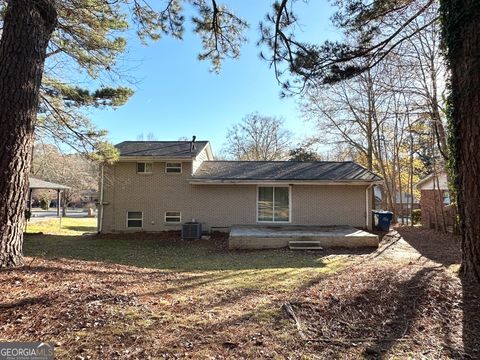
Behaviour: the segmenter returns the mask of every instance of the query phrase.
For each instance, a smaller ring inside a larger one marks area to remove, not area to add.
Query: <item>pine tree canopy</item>
[[[96,129],[82,111],[86,107],[117,107],[127,102],[133,91],[121,85],[122,71],[117,62],[127,46],[126,33],[134,30],[142,42],[147,43],[165,36],[181,39],[184,33],[185,15],[185,6],[191,6],[196,15],[192,16],[193,30],[201,39],[203,47],[197,58],[212,62],[212,70],[218,72],[225,57],[235,58],[239,56],[241,46],[246,40],[244,33],[248,25],[228,8],[214,0],[165,0],[156,2],[140,0],[66,0],[56,2],[58,17],[57,25],[49,44],[40,100],[40,109],[37,127],[37,136],[50,136],[67,142],[75,148],[90,152],[105,143],[105,131]],[[414,1],[410,0],[343,0],[335,2],[338,9],[332,19],[335,25],[356,40],[347,42],[326,41],[320,45],[298,41],[295,32],[299,21],[293,9],[296,0],[273,1],[272,9],[260,26],[260,45],[267,48],[269,55],[261,55],[273,65],[278,80],[283,86],[285,94],[304,90],[307,83],[329,83],[352,77],[376,65],[392,50],[415,33],[429,26],[438,17],[422,16],[428,12],[437,12],[438,4],[433,0]],[[79,77],[87,75],[98,88],[90,89],[81,85]],[[0,14],[4,13],[6,1],[0,0]],[[416,27],[411,27],[412,22],[416,22]]]
[[[332,18],[334,25],[345,34],[349,41],[326,41],[320,44],[305,43],[296,39],[295,30],[298,26],[298,20],[292,8],[293,1],[284,0],[274,2],[273,10],[261,25],[261,42],[270,50],[270,56],[262,55],[274,66],[278,81],[283,84],[285,94],[304,91],[306,85],[312,82],[331,83],[352,77],[376,65],[405,40],[410,38],[416,33],[430,26],[439,17],[424,16],[426,13],[438,12],[438,3],[433,0],[378,0],[374,1],[360,0],[339,0],[334,2],[338,9]],[[416,26],[411,26],[414,21]]]
[[[55,2],[58,15],[56,28],[51,38],[47,52],[47,59],[41,89],[39,112],[36,127],[36,137],[56,142],[60,141],[65,142],[77,150],[91,155],[95,153],[95,158],[115,159],[115,149],[105,141],[106,131],[97,129],[85,115],[83,110],[88,107],[117,107],[125,104],[133,94],[133,90],[120,85],[122,80],[122,70],[118,64],[118,60],[127,47],[126,35],[130,31],[134,30],[143,43],[157,40],[166,35],[181,39],[184,32],[184,5],[190,5],[197,14],[193,18],[194,30],[201,38],[203,49],[198,56],[200,60],[207,60],[211,62],[213,71],[219,71],[223,59],[227,57],[235,58],[239,56],[241,44],[246,40],[242,34],[247,27],[247,23],[239,18],[225,6],[217,4],[215,0],[175,0],[148,2],[141,0],[66,0]],[[4,17],[7,0],[0,0],[0,20]],[[89,77],[87,83],[98,84],[96,89],[90,89],[92,85],[82,86]]]

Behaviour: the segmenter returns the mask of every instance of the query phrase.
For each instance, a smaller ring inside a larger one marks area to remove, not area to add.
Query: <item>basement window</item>
[[[137,173],[140,174],[151,174],[153,170],[153,163],[147,162],[138,162],[137,165]]]
[[[182,171],[182,163],[180,162],[167,162],[165,168],[166,173],[181,173]]]
[[[166,212],[165,213],[165,222],[168,223],[181,223],[181,212],[175,211],[168,211]]]
[[[142,228],[143,226],[143,212],[127,212],[127,228]]]

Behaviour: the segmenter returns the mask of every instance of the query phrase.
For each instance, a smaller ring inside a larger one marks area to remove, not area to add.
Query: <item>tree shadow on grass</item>
[[[447,267],[453,264],[460,264],[461,260],[461,256],[460,241],[459,237],[449,233],[436,232],[431,229],[404,227],[395,228],[404,240],[424,257],[430,260],[441,264]]]
[[[447,321],[449,316],[452,316],[452,305],[444,294],[436,294],[437,289],[432,293],[432,288],[435,287],[436,278],[442,271],[437,268],[430,268],[426,267],[418,271],[409,279],[399,283],[387,302],[393,304],[392,309],[387,318],[379,319],[377,336],[382,334],[364,350],[363,355],[367,358],[382,358],[388,354],[390,350],[400,342],[407,338],[407,343],[414,341],[422,331],[435,332],[442,344],[440,349],[419,348],[422,352],[439,351],[443,348],[448,357],[458,358],[462,353],[458,343],[453,342]],[[444,319],[436,318],[430,313],[437,309],[441,309]],[[373,292],[380,289],[372,289],[363,293],[362,296],[371,297]],[[432,297],[439,295],[435,300],[439,302],[432,304]],[[432,320],[436,324],[430,328],[428,322]],[[408,353],[409,346],[402,350]],[[389,324],[383,327],[385,323]]]
[[[291,268],[323,268],[329,265],[325,258],[333,252],[296,252],[284,249],[240,251],[228,251],[224,245],[212,240],[184,241],[176,239],[106,239],[89,236],[31,235],[24,240],[25,256],[61,259],[61,258],[102,262],[148,268],[183,271],[207,271]],[[344,253],[353,253],[349,249]]]
[[[89,233],[93,233],[97,231],[96,227],[88,226],[82,226],[69,225],[65,226],[62,226],[63,229],[80,232]]]
[[[109,270],[103,269],[96,269],[93,265],[89,268],[83,267],[82,268],[76,267],[72,267],[68,268],[55,266],[51,265],[36,265],[36,259],[33,259],[31,263],[24,266],[25,267],[10,269],[0,269],[0,272],[5,272],[12,271],[26,273],[48,273],[63,274],[63,275],[71,273],[82,274],[86,274],[103,276],[114,275],[142,275],[139,272],[133,269],[124,269],[126,268],[118,269],[119,268]],[[151,274],[159,276],[169,273],[166,271],[157,271]],[[60,261],[57,259],[53,258],[52,260]],[[6,279],[2,281],[8,281]]]
[[[346,356],[371,359],[381,359],[393,356],[408,357],[413,355],[428,354],[434,358],[462,358],[464,354],[461,339],[461,323],[462,311],[458,305],[461,301],[461,291],[459,282],[439,266],[423,267],[408,265],[400,267],[381,266],[376,264],[364,269],[360,266],[325,280],[308,291],[296,306],[300,316],[306,323],[308,338],[312,339],[311,346],[319,357],[339,357]]]
[[[107,275],[100,271],[89,271],[89,266],[98,267],[102,264],[81,263],[67,260],[53,261],[39,259],[39,274],[34,266],[0,271],[0,278],[10,280],[4,285],[10,295],[0,306],[0,330],[5,339],[23,340],[33,336],[50,341],[58,341],[64,358],[74,358],[78,354],[91,356],[95,358],[118,358],[118,348],[127,349],[130,355],[139,349],[144,349],[145,353],[135,356],[140,358],[172,352],[172,356],[185,348],[187,342],[195,345],[186,349],[190,352],[200,351],[197,358],[205,358],[206,353],[213,355],[223,352],[232,355],[238,354],[237,343],[247,341],[245,336],[256,336],[260,332],[268,333],[267,328],[258,319],[268,319],[273,309],[280,309],[280,305],[270,302],[270,297],[275,296],[276,288],[265,289],[255,281],[257,274],[264,274],[257,279],[271,285],[276,281],[295,279],[297,272],[292,269],[280,271],[277,277],[276,271],[248,270],[224,272],[220,271],[195,274],[172,272],[161,272],[143,269],[114,273],[107,264]],[[31,291],[33,296],[17,302],[16,297]],[[245,354],[242,358],[253,358]],[[249,277],[246,282],[243,276]]]
[[[50,297],[46,296],[35,296],[37,297],[32,297],[24,298],[14,302],[6,303],[0,303],[0,311],[15,310],[19,310],[23,308],[28,306],[42,304],[40,305],[48,306],[52,303],[52,299]]]
[[[424,256],[424,257],[448,267],[451,265],[460,264],[461,260],[461,250],[460,237],[449,233],[437,232],[432,229],[414,228],[400,228],[396,229],[408,243]],[[480,286],[472,281],[467,279],[461,278],[462,288],[462,303],[461,303],[463,314],[462,333],[464,353],[461,357],[473,359],[480,359]]]

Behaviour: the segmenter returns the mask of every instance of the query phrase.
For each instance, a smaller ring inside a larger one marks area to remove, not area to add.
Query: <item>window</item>
[[[443,194],[443,204],[446,205],[450,205],[451,203],[451,201],[450,196],[448,191],[444,191]]]
[[[153,167],[153,163],[145,162],[140,162],[138,163],[137,164],[137,173],[142,174],[151,174],[152,172]]]
[[[181,223],[181,212],[173,211],[168,211],[166,212],[165,213],[165,222],[168,223]]]
[[[127,228],[142,228],[143,224],[143,213],[141,212],[127,212]]]
[[[182,163],[175,163],[167,162],[165,168],[166,173],[181,173],[182,171]]]
[[[290,222],[290,187],[258,187],[257,221],[262,222]]]

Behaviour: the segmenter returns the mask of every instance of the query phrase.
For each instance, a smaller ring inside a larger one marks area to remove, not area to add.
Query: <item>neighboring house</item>
[[[95,205],[98,201],[98,197],[99,195],[97,190],[95,189],[88,189],[86,190],[80,191],[80,202],[79,200],[80,205],[84,205],[94,203]]]
[[[100,202],[99,231],[104,232],[177,230],[181,228],[181,224],[194,219],[202,224],[202,228],[207,231],[218,229],[227,230],[233,225],[271,224],[314,225],[348,225],[360,228],[371,228],[372,186],[382,181],[379,176],[353,162],[243,161],[214,161],[210,144],[206,141],[126,141],[116,145],[120,153],[119,162],[103,167],[100,190]]]
[[[398,190],[395,195],[395,207],[396,213],[400,216],[410,216],[410,208],[412,205],[412,199],[413,201],[413,209],[418,209],[420,205],[415,196],[408,192],[404,192],[400,195]],[[379,185],[374,187],[375,203],[375,209],[383,209],[384,203],[382,200],[382,193]]]
[[[418,182],[416,186],[421,193],[420,198],[421,217],[422,225],[427,227],[434,228],[436,227],[443,228],[443,222],[445,218],[446,227],[450,227],[454,225],[455,210],[453,206],[451,206],[451,201],[448,187],[447,174],[441,170],[436,177],[433,173],[427,176]]]

